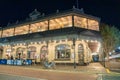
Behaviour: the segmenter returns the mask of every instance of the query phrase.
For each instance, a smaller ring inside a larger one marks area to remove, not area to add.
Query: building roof
[[[73,8],[65,11],[61,11],[61,13],[58,9],[56,12],[56,13],[51,14],[47,15],[43,14],[44,15],[40,15],[40,12],[36,11],[38,10],[36,9],[31,13],[28,15],[31,16],[35,15],[39,18],[33,19],[29,18],[24,21],[18,22],[17,21],[17,25],[16,23],[14,24],[9,24],[8,26],[4,26],[3,30],[4,29],[14,27],[15,27],[19,26],[33,23],[45,20],[48,20],[53,18],[60,17],[68,15],[77,15],[88,18],[93,19],[99,21],[100,21],[100,18],[90,15],[84,13],[83,9],[78,9],[74,7]]]

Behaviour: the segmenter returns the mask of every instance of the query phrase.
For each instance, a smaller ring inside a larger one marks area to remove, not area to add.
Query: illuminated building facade
[[[73,63],[75,62],[79,64],[86,63],[93,61],[92,56],[94,55],[98,55],[100,60],[101,58],[101,38],[99,30],[99,25],[100,19],[96,17],[89,15],[86,14],[80,9],[73,8],[73,9],[67,11],[61,12],[57,11],[56,13],[49,15],[40,14],[36,9],[31,13],[29,15],[29,19],[23,22],[20,22],[14,25],[10,25],[6,27],[0,29],[0,46],[1,44],[0,51],[0,58],[5,58],[9,59],[12,55],[14,58],[21,59],[23,58],[36,60],[36,62],[40,62],[44,59],[46,58],[50,61],[54,60],[57,63]]]

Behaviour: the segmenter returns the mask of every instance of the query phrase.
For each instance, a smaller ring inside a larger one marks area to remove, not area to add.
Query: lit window
[[[79,44],[78,47],[78,57],[79,63],[83,63],[84,61],[84,48],[82,44]]]
[[[70,46],[65,44],[61,44],[61,45],[56,46],[56,50],[55,57],[57,59],[69,59],[70,57],[70,52],[71,54],[70,50]]]
[[[35,59],[36,49],[36,47],[32,46],[31,45],[28,49],[28,54],[27,52],[28,58],[33,59]]]
[[[82,17],[76,16],[74,16],[74,26],[76,27],[87,28],[87,19]]]
[[[69,16],[65,17],[57,18],[50,20],[50,30],[63,28],[68,27],[72,27],[72,16]]]
[[[88,29],[94,30],[98,30],[99,32],[99,25],[98,21],[93,20],[89,19],[88,20]]]
[[[47,46],[43,46],[41,49],[40,57],[41,61],[43,61],[47,59],[48,51],[48,50]]]
[[[11,29],[7,29],[3,30],[3,32],[2,37],[6,37],[13,36],[14,30],[14,28],[9,28]]]

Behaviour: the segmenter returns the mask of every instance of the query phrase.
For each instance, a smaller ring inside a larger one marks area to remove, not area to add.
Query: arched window
[[[28,49],[28,58],[33,59],[35,58],[36,51],[36,47],[32,46],[31,45]]]
[[[0,59],[2,59],[3,51],[3,47],[1,45],[0,47]]]
[[[55,59],[69,59],[70,57],[70,52],[71,54],[70,50],[70,46],[66,44],[59,44],[61,45],[57,45],[55,49],[56,53],[55,54]]]
[[[48,54],[48,50],[47,46],[43,46],[41,49],[40,58],[41,60],[45,60],[46,59]]]
[[[83,54],[84,50],[84,49],[82,44],[79,44],[78,47],[78,52],[79,54]]]
[[[16,53],[17,51],[16,55],[18,59],[21,59],[23,55],[24,48],[20,47],[18,47]]]
[[[79,63],[83,63],[84,61],[84,49],[83,44],[79,44],[78,47],[78,57]]]

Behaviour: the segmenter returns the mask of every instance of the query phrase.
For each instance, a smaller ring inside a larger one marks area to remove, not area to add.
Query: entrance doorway
[[[78,47],[78,64],[83,65],[84,63],[84,49],[83,44],[79,44]]]
[[[94,62],[99,61],[99,51],[100,45],[99,47],[99,42],[88,42],[88,45],[91,50],[92,61]]]

